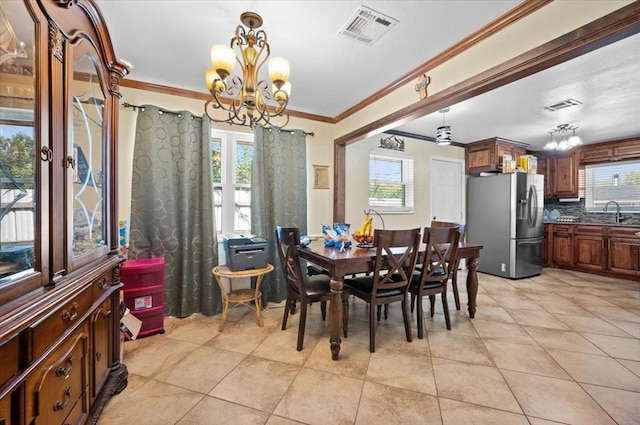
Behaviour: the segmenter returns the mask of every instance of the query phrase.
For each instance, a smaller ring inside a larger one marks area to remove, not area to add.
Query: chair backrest
[[[374,235],[374,246],[376,247],[375,268],[372,293],[374,297],[376,293],[387,290],[400,289],[406,290],[410,282],[417,258],[420,244],[420,228],[400,230],[375,230]]]
[[[458,227],[460,234],[460,241],[464,241],[466,229],[466,224],[464,223],[448,222],[444,221],[432,220],[430,226],[430,227],[434,228],[451,227]]]
[[[285,227],[277,226],[275,232],[277,249],[280,260],[282,271],[289,290],[291,290],[298,294],[302,298],[306,296],[304,288],[304,276],[300,264],[300,260],[297,249],[300,240],[298,227]]]
[[[460,239],[460,232],[458,226],[454,227],[426,227],[423,232],[423,241],[426,245],[421,272],[421,280],[422,284],[439,282],[445,284],[450,277],[454,266]]]

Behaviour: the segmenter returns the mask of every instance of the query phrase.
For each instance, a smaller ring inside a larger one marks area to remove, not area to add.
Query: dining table
[[[329,311],[330,349],[333,360],[338,360],[341,342],[340,334],[342,330],[343,310],[342,294],[344,283],[344,277],[349,275],[374,271],[376,254],[376,247],[359,247],[355,245],[341,249],[331,246],[325,246],[324,239],[312,240],[307,246],[298,246],[298,252],[300,257],[327,270],[331,278],[330,283],[332,294]],[[465,259],[468,271],[466,281],[468,300],[468,311],[470,318],[474,318],[476,310],[476,300],[478,288],[477,271],[477,262],[483,245],[460,241],[455,259]],[[424,256],[424,251],[419,254]]]

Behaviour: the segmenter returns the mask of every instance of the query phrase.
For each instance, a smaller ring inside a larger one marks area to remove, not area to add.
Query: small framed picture
[[[329,165],[313,165],[314,178],[314,182],[313,189],[329,189]]]

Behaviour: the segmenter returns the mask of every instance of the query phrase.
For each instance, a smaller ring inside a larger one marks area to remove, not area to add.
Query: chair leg
[[[370,352],[373,353],[375,352],[375,342],[376,322],[374,316],[374,309],[372,305],[369,310],[369,323],[370,345]],[[378,321],[379,319],[379,313],[378,315]],[[378,312],[380,311],[378,308]]]
[[[302,351],[303,347],[304,335],[306,325],[307,309],[307,304],[300,302],[300,313],[299,324],[297,344],[297,351]]]
[[[417,297],[418,301],[417,306],[417,315],[416,313],[417,321],[417,334],[419,339],[423,339],[424,337],[424,321],[423,312],[422,297]]]
[[[382,305],[378,305],[376,306],[377,314],[377,321],[380,321],[381,319],[381,313]]]
[[[431,317],[434,317],[434,313],[435,299],[435,295],[431,295],[429,296],[430,302],[430,311]]]
[[[388,318],[389,304],[385,304],[384,307],[384,317],[386,321]]]
[[[296,310],[296,300],[293,300],[292,298],[289,308],[290,308],[290,312],[291,314],[295,314]]]
[[[413,312],[415,308],[416,296],[415,294],[411,294],[411,305],[410,309],[412,313]]]
[[[402,310],[405,328],[406,338],[408,342],[412,342],[412,337],[410,324],[410,320],[407,302],[409,301],[407,299],[405,295],[405,298],[401,301],[402,303]]]
[[[446,291],[441,294],[441,295],[443,306],[443,310],[445,318],[446,326],[448,330],[451,330],[451,325],[449,311],[447,299]]]
[[[288,297],[287,298],[285,305],[283,318],[281,330],[286,330],[288,319],[289,314],[291,309],[291,305],[294,301]]]
[[[343,334],[345,338],[347,338],[348,332],[348,328],[349,306],[349,293],[343,290],[342,294],[343,316]]]
[[[460,260],[456,261],[454,270],[452,272],[452,280],[451,278],[454,298],[455,302],[456,310],[460,310],[461,309],[458,289],[457,282],[457,272],[459,265],[459,261]]]
[[[321,301],[321,312],[323,322],[325,320],[326,320],[327,302],[325,301]]]

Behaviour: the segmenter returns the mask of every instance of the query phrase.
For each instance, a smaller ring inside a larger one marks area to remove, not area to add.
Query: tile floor
[[[264,313],[265,327],[258,327],[254,313],[242,306],[233,310],[221,333],[217,332],[219,317],[196,315],[183,319],[165,318],[166,333],[125,343],[124,361],[129,371],[129,387],[111,399],[97,424],[102,425],[135,423],[171,425],[252,424],[280,425],[303,424],[442,424],[446,425],[509,424],[549,425],[554,424],[640,424],[640,283],[547,268],[541,276],[513,281],[479,273],[478,311],[472,320],[464,309],[456,312],[451,293],[452,330],[446,331],[439,298],[434,318],[425,317],[428,332],[423,340],[417,339],[415,317],[412,323],[414,342],[406,343],[399,306],[391,307],[389,318],[378,325],[376,353],[368,352],[367,305],[353,298],[350,302],[350,334],[343,342],[339,362],[331,361],[327,323],[321,320],[318,304],[310,308],[303,352],[295,351],[298,315],[291,316],[288,330],[280,331],[283,305],[270,304]],[[461,300],[466,304],[466,294],[462,287]]]

